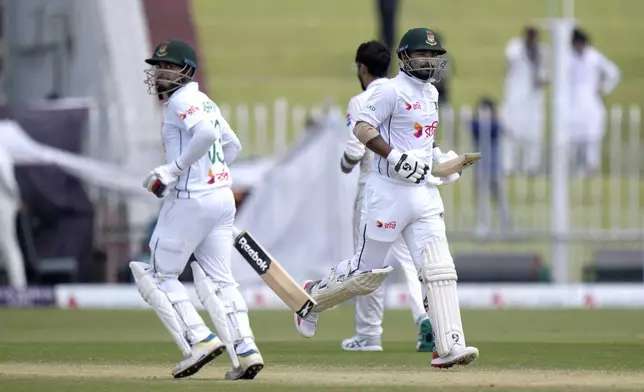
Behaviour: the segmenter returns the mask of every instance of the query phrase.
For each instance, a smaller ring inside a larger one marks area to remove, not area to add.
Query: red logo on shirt
[[[387,222],[384,223],[379,220],[376,221],[376,225],[378,228],[391,229],[395,229],[396,227],[396,223],[395,221]]]
[[[185,112],[179,112],[179,116],[181,120],[185,120],[188,115],[193,115],[199,111],[200,110],[199,107],[191,105]]]
[[[224,181],[229,179],[229,173],[226,169],[222,169],[219,173],[213,173],[212,169],[209,169],[208,173],[209,181],[208,179],[208,184],[213,184],[219,181]]]
[[[406,102],[405,103],[405,108],[407,111],[414,110],[421,110],[421,106],[419,102],[413,103],[415,104],[410,104]]]
[[[423,137],[423,133],[426,137],[431,137],[435,135],[437,129],[438,123],[438,121],[433,121],[431,125],[428,125],[424,126],[418,123],[414,123],[414,137],[419,138]]]

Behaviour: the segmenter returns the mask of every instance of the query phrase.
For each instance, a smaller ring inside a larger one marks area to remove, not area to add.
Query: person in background
[[[440,80],[433,83],[439,93],[439,98],[438,103],[440,108],[444,109],[450,106],[450,83],[452,78],[455,74],[454,59],[448,52],[445,56],[447,61]],[[436,33],[440,38],[442,43],[445,44],[445,40],[443,34]]]
[[[6,269],[9,280],[9,284],[16,289],[24,289],[27,285],[27,281],[23,257],[19,247],[16,228],[16,217],[20,204],[20,194],[14,173],[14,164],[11,156],[7,150],[0,145],[0,267]]]
[[[572,144],[571,155],[577,160],[576,171],[582,176],[596,174],[599,168],[601,153],[601,143],[605,134],[606,118],[606,109],[604,103],[604,97],[611,93],[617,85],[620,79],[620,71],[618,67],[590,44],[589,36],[583,30],[576,28],[573,33],[572,40],[573,54],[571,60],[571,80],[572,84],[571,99],[571,129],[570,140]]]
[[[474,165],[477,211],[477,222],[476,232],[483,233],[489,229],[490,223],[489,206],[488,202],[490,191],[498,210],[501,229],[506,230],[510,228],[509,208],[503,185],[501,169],[501,162],[500,141],[502,134],[501,122],[497,113],[495,101],[489,97],[482,97],[473,115],[471,124],[472,137],[476,151],[482,152],[483,159],[479,164]]]
[[[526,26],[523,37],[517,37],[510,40],[505,48],[506,66],[505,81],[501,113],[505,130],[504,137],[504,150],[503,171],[508,174],[516,172],[532,175],[536,174],[542,169],[543,149],[543,140],[545,132],[545,93],[544,88],[548,81],[549,72],[548,67],[549,48],[539,42],[539,32],[535,26]]]
[[[379,26],[379,35],[380,39],[387,47],[390,51],[394,50],[396,43],[396,18],[399,2],[398,0],[378,0],[376,2]],[[395,67],[394,61],[390,67],[390,70]]]

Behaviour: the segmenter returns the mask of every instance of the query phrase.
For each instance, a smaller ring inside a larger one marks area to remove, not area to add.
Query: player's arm
[[[241,143],[236,135],[230,126],[225,119],[221,116],[222,126],[222,147],[224,155],[224,160],[226,165],[230,165],[234,161],[241,151],[242,147]]]
[[[345,149],[341,161],[341,168],[344,173],[350,173],[355,165],[356,165],[363,159],[365,152],[365,145],[360,142],[352,132],[350,132],[350,136],[346,143]],[[359,105],[358,101],[354,96],[349,103],[347,113],[347,125],[351,131],[352,131],[356,124],[356,120],[359,113]]]
[[[175,111],[177,117],[181,123],[183,129],[192,134],[192,138],[186,147],[181,153],[179,157],[172,162],[158,167],[151,171],[143,182],[143,186],[158,197],[161,198],[165,196],[167,190],[171,184],[175,182],[185,169],[189,167],[207,154],[216,140],[217,135],[214,124],[207,119],[201,105],[181,104],[168,108],[171,113]]]
[[[373,94],[369,98],[360,112],[355,126],[353,132],[357,139],[376,154],[386,159],[391,164],[395,171],[399,176],[408,181],[416,183],[420,183],[425,177],[429,168],[427,164],[422,160],[410,154],[393,149],[382,137],[378,129],[384,122],[388,118],[393,114],[397,100],[397,96],[394,85],[390,82],[377,87]]]
[[[600,93],[605,96],[611,93],[620,81],[620,71],[616,64],[610,60],[601,53],[597,52],[598,56],[598,64],[603,75],[603,80],[600,86]]]

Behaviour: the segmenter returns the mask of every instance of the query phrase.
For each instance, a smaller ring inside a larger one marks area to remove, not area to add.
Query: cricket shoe
[[[237,379],[249,380],[254,379],[257,375],[264,367],[264,362],[259,350],[255,344],[247,344],[244,341],[236,346],[236,351],[240,366],[236,369],[231,370],[224,375],[227,380],[239,380]]]
[[[445,369],[450,368],[455,365],[468,365],[477,359],[479,355],[478,349],[474,347],[463,347],[459,345],[454,345],[447,356],[443,357],[438,356],[435,352],[433,359],[431,362],[432,367]]]
[[[316,330],[319,313],[315,312],[310,312],[306,318],[301,318],[296,312],[294,315],[295,326],[297,330],[302,336],[306,338],[310,338],[314,336]],[[305,291],[310,292],[311,289],[316,282],[309,280],[305,282],[303,287]]]
[[[342,341],[341,346],[344,351],[361,351],[368,352],[383,351],[381,340],[380,336],[359,336],[357,335],[350,338],[346,339]]]
[[[220,355],[225,351],[225,345],[215,334],[210,334],[208,337],[191,347],[192,353],[176,365],[172,372],[173,378],[181,378],[190,376],[196,373],[205,365]]]
[[[426,319],[421,322],[419,329],[417,344],[416,346],[417,352],[432,352],[435,350],[435,346],[431,324],[429,319]]]

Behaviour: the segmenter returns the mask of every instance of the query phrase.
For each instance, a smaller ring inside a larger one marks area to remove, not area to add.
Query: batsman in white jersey
[[[352,132],[360,111],[376,88],[387,81],[386,77],[391,60],[391,52],[385,44],[376,41],[362,43],[357,50],[355,61],[358,77],[363,91],[349,100],[347,116],[347,126]],[[384,313],[385,287],[383,285],[372,293],[356,297],[355,320],[356,335],[343,341],[341,345],[345,351],[382,351],[381,336],[383,331],[382,324]],[[400,235],[390,248],[385,264],[390,265],[395,261],[402,267],[408,285],[411,310],[413,319],[419,329],[416,349],[421,352],[432,352],[434,348],[431,325],[424,309],[421,287],[413,261],[402,237]],[[354,246],[356,246],[361,233],[360,218],[364,199],[365,185],[372,170],[373,160],[373,152],[366,150],[364,145],[350,132],[341,162],[341,168],[344,173],[350,173],[356,165],[360,164],[360,174],[358,182],[358,192],[355,203],[354,218]]]
[[[171,372],[175,378],[191,376],[207,363],[227,350],[234,367],[225,377],[251,379],[263,368],[263,360],[255,343],[248,316],[248,308],[232,275],[230,262],[232,249],[234,216],[236,211],[228,165],[234,160],[241,149],[241,145],[215,103],[199,90],[198,85],[193,79],[197,66],[196,56],[192,48],[184,41],[170,40],[156,46],[153,56],[145,61],[151,65],[146,81],[150,93],[158,95],[160,100],[167,97],[167,109],[161,131],[167,163],[150,172],[143,185],[156,196],[165,199],[150,241],[151,259],[149,265],[133,261],[130,266],[141,295],[155,311],[172,336],[185,357]],[[197,260],[191,264],[197,295],[210,315],[218,333],[212,333],[194,307],[183,284],[178,279],[192,253]]]
[[[417,270],[428,306],[427,310],[433,329],[437,353],[430,364],[435,367],[450,367],[456,364],[469,364],[479,356],[478,349],[466,345],[461,320],[456,282],[457,275],[446,237],[443,216],[444,208],[438,189],[434,186],[426,184],[431,167],[441,155],[434,147],[434,137],[438,124],[438,93],[431,83],[439,78],[446,61],[443,56],[446,52],[437,36],[430,29],[416,28],[408,31],[402,38],[397,51],[401,72],[394,78],[379,85],[367,100],[357,119],[353,134],[375,154],[373,172],[365,186],[364,206],[361,218],[361,234],[356,252],[352,259],[343,261],[336,265],[327,277],[317,281],[307,281],[304,286],[318,303],[305,319],[295,315],[295,324],[299,333],[307,338],[315,335],[319,313],[358,295],[366,295],[379,288],[393,268],[385,264],[387,254],[393,243],[402,233]]]

